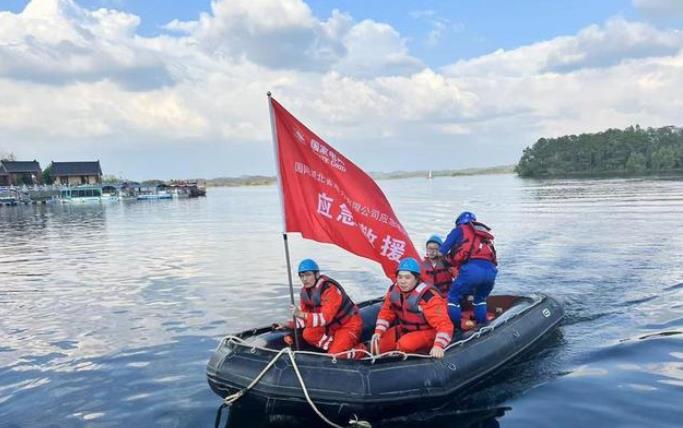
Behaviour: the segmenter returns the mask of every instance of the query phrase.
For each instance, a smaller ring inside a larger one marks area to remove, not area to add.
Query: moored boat
[[[118,201],[118,197],[115,195],[103,193],[101,186],[87,185],[82,186],[63,188],[60,192],[59,196],[62,203],[67,204],[86,204]]]
[[[147,193],[139,194],[136,199],[139,200],[153,200],[172,199],[173,195],[172,194],[165,191],[156,191],[158,192],[151,193]]]

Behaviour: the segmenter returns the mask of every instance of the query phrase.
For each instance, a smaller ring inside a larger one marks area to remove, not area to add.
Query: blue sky
[[[598,131],[611,127],[680,125],[683,110],[683,0],[520,1],[421,1],[223,0],[211,1],[121,0],[7,0],[0,3],[0,100],[0,154],[11,152],[22,158],[41,160],[100,159],[108,172],[135,178],[183,176],[224,176],[273,173],[265,94],[268,89],[291,111],[360,166],[368,170],[445,169],[511,164],[518,160],[522,149],[542,137]]]
[[[467,59],[488,53],[497,49],[509,49],[558,36],[574,34],[580,29],[595,23],[601,23],[611,17],[620,16],[631,19],[640,17],[629,0],[587,0],[565,1],[531,0],[517,1],[503,0],[418,1],[397,0],[389,2],[377,0],[357,0],[335,1],[314,0],[306,2],[318,18],[326,18],[336,9],[350,14],[357,20],[370,19],[381,22],[388,22],[407,39],[411,52],[432,67],[439,67],[463,59]],[[162,26],[174,19],[189,21],[197,19],[200,13],[210,10],[210,0],[173,1],[163,0],[78,0],[79,4],[92,9],[103,7],[125,10],[141,17],[140,34],[150,36],[157,35],[163,32]],[[7,9],[19,13],[30,0],[5,0]],[[438,32],[437,42],[429,42],[430,36],[434,31]]]
[[[432,67],[439,67],[461,59],[466,59],[482,55],[498,49],[508,49],[561,35],[574,34],[577,30],[616,15],[633,16],[633,10],[629,1],[602,0],[598,1],[555,1],[539,0],[517,1],[504,0],[486,1],[394,1],[389,8],[386,1],[352,1],[330,2],[317,0],[308,3],[318,16],[326,16],[335,8],[347,11],[359,19],[369,18],[383,22],[389,22],[407,38],[412,52]],[[436,28],[439,22],[445,24],[437,44],[428,44],[429,36]]]

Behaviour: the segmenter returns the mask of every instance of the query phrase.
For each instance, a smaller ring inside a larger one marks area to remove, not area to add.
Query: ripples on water
[[[219,400],[207,387],[204,370],[209,356],[223,334],[285,318],[289,300],[280,230],[279,204],[274,187],[212,189],[206,199],[123,203],[101,206],[0,207],[0,426],[211,426]],[[407,426],[423,421],[430,427],[452,422],[465,426],[497,418],[502,426],[573,426],[578,423],[613,426],[681,426],[683,390],[683,186],[676,180],[570,180],[524,181],[512,176],[479,176],[471,177],[399,180],[379,182],[418,247],[433,232],[447,233],[457,212],[469,208],[495,229],[501,266],[496,293],[550,292],[565,305],[567,323],[537,351],[441,413],[420,415]],[[291,237],[293,261],[313,255],[358,301],[383,294],[387,285],[378,266],[330,246]]]

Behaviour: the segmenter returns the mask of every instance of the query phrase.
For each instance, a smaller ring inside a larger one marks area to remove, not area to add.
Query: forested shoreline
[[[637,125],[622,129],[611,129],[596,133],[564,136],[557,138],[541,138],[531,147],[527,147],[515,169],[518,175],[522,177],[598,176],[668,174],[683,174],[683,128],[671,126],[644,129]]]

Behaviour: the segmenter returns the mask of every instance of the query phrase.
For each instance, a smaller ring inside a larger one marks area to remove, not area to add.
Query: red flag
[[[394,279],[398,261],[405,257],[414,257],[419,260],[418,254],[405,230],[398,220],[384,194],[373,180],[359,168],[301,123],[271,97],[271,119],[274,123],[274,134],[285,222],[285,232],[300,232],[303,237],[326,243],[332,243],[355,254],[379,262],[388,278]]]

